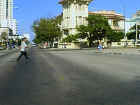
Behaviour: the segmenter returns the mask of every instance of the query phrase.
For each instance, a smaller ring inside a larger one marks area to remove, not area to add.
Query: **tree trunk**
[[[89,47],[92,47],[93,43],[92,40],[89,40]]]

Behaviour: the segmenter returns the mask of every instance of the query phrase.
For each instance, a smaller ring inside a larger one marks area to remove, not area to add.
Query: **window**
[[[118,21],[117,20],[113,20],[113,26],[119,26],[118,23]]]
[[[69,31],[68,30],[64,30],[64,34],[67,35],[69,35]]]

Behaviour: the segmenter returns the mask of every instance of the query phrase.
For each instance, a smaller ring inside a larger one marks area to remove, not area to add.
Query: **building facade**
[[[124,32],[125,26],[125,17],[122,15],[118,13],[117,13],[113,10],[111,11],[103,10],[101,11],[89,12],[89,15],[96,15],[97,14],[105,17],[106,18],[107,18],[109,24],[113,30],[120,31]]]
[[[86,18],[88,17],[88,7],[89,3],[93,0],[62,0],[59,2],[63,7],[63,18],[62,25],[61,27],[64,33],[63,34],[65,38],[68,35],[77,33],[76,27],[80,25],[84,25],[87,24]]]
[[[76,34],[77,32],[77,26],[82,25],[87,25],[88,23],[86,19],[89,15],[96,14],[98,14],[106,17],[108,21],[109,24],[113,30],[120,31],[124,32],[125,30],[125,18],[124,16],[120,14],[115,12],[116,11],[107,11],[105,10],[101,11],[89,12],[88,9],[88,5],[94,0],[61,0],[59,3],[62,5],[63,9],[63,16],[62,14],[63,19],[62,21],[61,28],[63,32],[63,38],[67,36],[67,35]]]
[[[17,32],[17,28],[16,19],[13,18],[13,0],[0,0],[0,28],[6,27],[11,29],[13,32],[13,34],[16,34]]]
[[[140,10],[138,10],[131,18],[127,18],[126,21],[126,27],[125,25],[126,29],[126,33],[129,32],[130,32],[130,28],[132,27],[137,23],[138,24],[139,23],[140,25]]]
[[[6,0],[0,0],[0,27],[7,27],[7,20],[6,13],[7,15],[7,11],[6,7],[7,9]]]

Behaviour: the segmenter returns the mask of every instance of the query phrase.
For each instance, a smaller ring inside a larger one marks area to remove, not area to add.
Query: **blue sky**
[[[59,0],[14,0],[14,6],[19,8],[15,8],[14,11],[14,16],[17,20],[18,21],[18,25],[19,29],[18,29],[20,33],[29,33],[31,34],[31,38],[33,38],[33,34],[31,28],[33,21],[42,17],[49,17],[56,16],[62,12],[62,7],[58,3]],[[125,14],[126,17],[131,17],[136,11],[140,9],[140,5],[139,7],[140,1],[138,0],[95,0],[90,4],[89,9],[89,11],[106,10],[114,10],[119,13]]]

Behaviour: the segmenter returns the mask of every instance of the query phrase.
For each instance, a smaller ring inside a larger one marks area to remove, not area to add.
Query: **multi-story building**
[[[76,27],[80,25],[84,25],[87,24],[86,18],[88,17],[88,7],[89,3],[93,0],[62,0],[58,3],[62,4],[63,8],[63,18],[62,25],[62,29],[64,33],[64,36],[66,36],[70,34],[74,34],[77,33]]]
[[[70,34],[76,34],[77,32],[76,28],[78,27],[76,26],[83,25],[87,25],[88,23],[86,19],[89,15],[96,14],[98,14],[106,17],[107,18],[109,23],[113,30],[119,31],[123,31],[124,33],[125,23],[124,25],[125,20],[124,16],[115,12],[116,11],[108,11],[102,10],[104,11],[89,12],[88,10],[88,6],[92,0],[62,0],[58,3],[62,4],[63,8],[63,19],[62,23],[61,28],[62,29],[64,33],[63,35],[64,37]]]
[[[135,13],[137,14],[134,14],[132,18],[135,18],[140,17],[140,10],[139,10]]]
[[[6,5],[7,7],[6,2],[5,0],[0,0],[0,27],[6,27],[7,25],[7,17],[6,16],[7,12],[5,11],[7,11],[6,7],[7,9]]]
[[[89,16],[90,15],[94,14],[92,15],[97,14],[103,16],[107,18],[109,24],[113,30],[120,31],[124,32],[125,25],[124,21],[125,23],[125,17],[122,15],[118,13],[116,13],[113,9],[112,11],[102,10],[103,11],[89,12]]]
[[[4,28],[2,27],[6,28],[7,26],[7,29],[11,29],[13,32],[14,35],[15,33],[16,35],[17,31],[16,19],[13,18],[13,0],[0,0],[0,29]]]
[[[126,21],[126,32],[130,32],[130,28],[136,24],[137,22],[137,24],[140,23],[140,10],[138,10],[131,18],[127,18]]]

